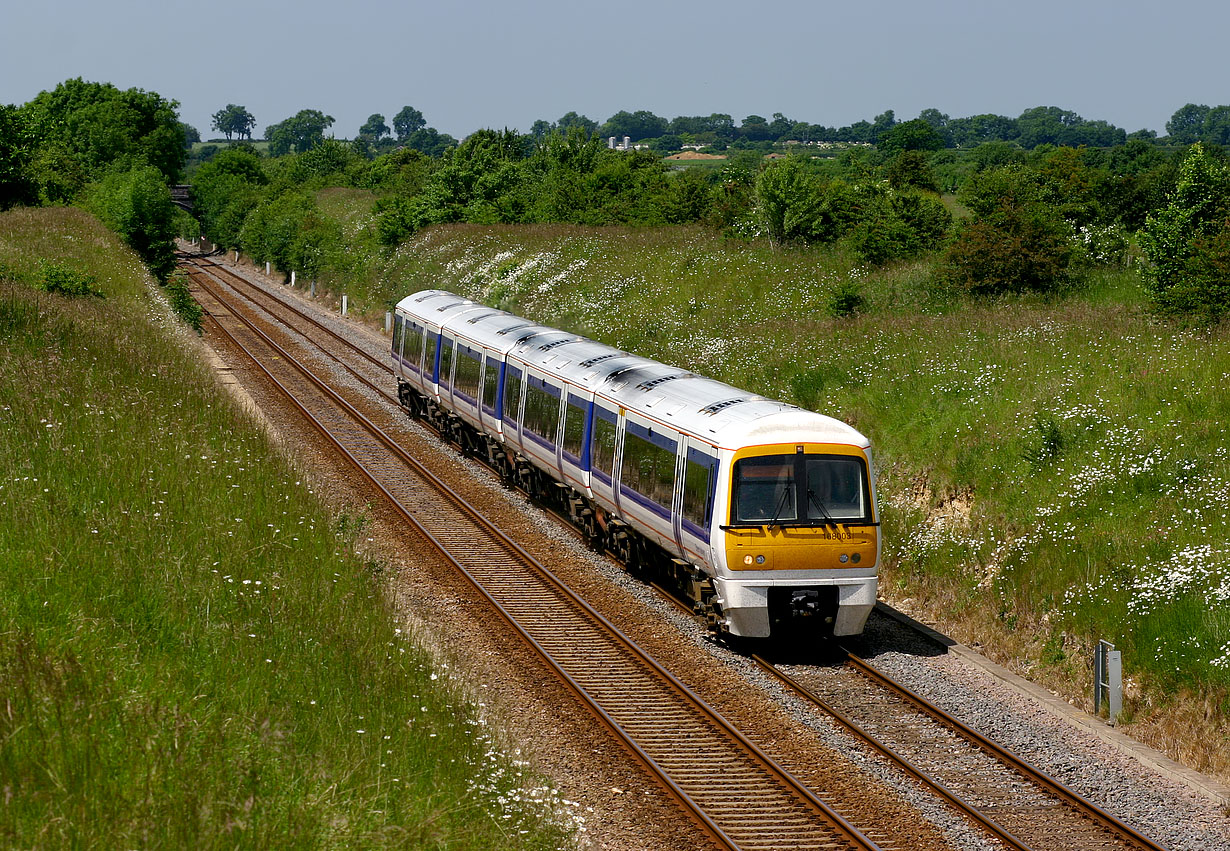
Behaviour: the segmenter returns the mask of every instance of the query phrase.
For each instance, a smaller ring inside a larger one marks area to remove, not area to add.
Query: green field
[[[554,792],[512,758],[477,706],[413,637],[401,633],[383,594],[382,566],[357,555],[365,517],[331,513],[269,440],[215,385],[212,374],[189,351],[190,333],[170,318],[137,258],[93,218],[73,208],[45,208],[0,213],[0,718],[0,845],[7,847],[166,848],[380,847],[555,848],[569,845],[572,829]],[[73,298],[41,292],[48,260],[89,279],[102,296]]]
[[[643,229],[457,225],[428,228],[385,259],[374,253],[351,284],[351,300],[377,311],[418,289],[440,287],[846,420],[868,434],[875,446],[885,527],[884,591],[890,598],[1074,699],[1088,701],[1091,648],[1105,638],[1123,650],[1128,674],[1128,719],[1146,739],[1192,702],[1204,706],[1201,755],[1188,761],[1225,774],[1230,682],[1230,538],[1226,504],[1230,498],[1230,362],[1226,329],[1186,330],[1149,315],[1136,270],[1096,270],[1085,288],[1055,300],[945,301],[926,285],[931,268],[925,260],[873,270],[857,265],[839,249],[788,250],[724,239],[702,228]],[[851,283],[862,293],[866,309],[855,317],[834,318],[834,298]]]

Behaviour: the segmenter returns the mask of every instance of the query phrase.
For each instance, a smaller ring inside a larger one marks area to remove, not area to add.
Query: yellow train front
[[[713,511],[722,522],[713,524],[712,596],[701,602],[717,630],[748,637],[819,632],[846,636],[860,633],[876,599],[880,542],[869,443],[845,424],[807,411],[780,409],[752,420],[752,428],[729,427],[725,440],[739,447],[722,452],[721,483]]]

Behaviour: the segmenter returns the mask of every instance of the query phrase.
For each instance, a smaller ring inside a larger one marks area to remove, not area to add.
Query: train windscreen
[[[732,524],[783,525],[823,525],[835,523],[871,523],[869,491],[864,463],[857,457],[840,455],[782,454],[743,458],[735,464]]]

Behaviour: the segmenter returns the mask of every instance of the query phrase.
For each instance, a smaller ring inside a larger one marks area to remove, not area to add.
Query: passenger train
[[[817,633],[845,635],[860,634],[875,602],[881,543],[870,441],[844,423],[507,313],[439,289],[406,296],[396,307],[391,352],[401,404],[468,451],[482,456],[511,483],[563,509],[594,543],[617,554],[629,570],[665,583],[686,597],[714,633],[756,637]]]

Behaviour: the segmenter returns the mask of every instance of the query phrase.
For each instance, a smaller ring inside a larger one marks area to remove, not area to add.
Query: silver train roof
[[[839,420],[745,391],[687,370],[644,358],[575,334],[550,327],[442,290],[429,290],[412,294],[397,304],[398,309],[436,327],[447,327],[451,333],[503,356],[508,355],[598,395],[602,399],[714,441],[823,442],[850,444],[866,449],[870,444],[865,436]]]

